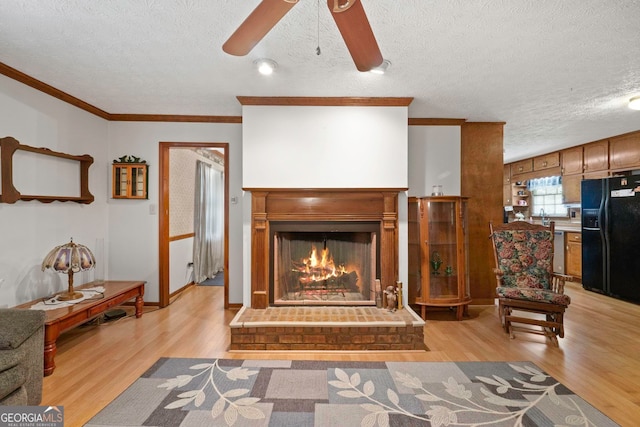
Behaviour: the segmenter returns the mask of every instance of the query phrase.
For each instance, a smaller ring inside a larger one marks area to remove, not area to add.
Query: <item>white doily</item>
[[[57,296],[44,300],[35,304],[30,307],[31,309],[42,310],[51,310],[71,306],[95,297],[99,295],[104,293],[104,286],[97,286],[95,287],[87,288],[76,290],[78,292],[82,293],[84,297],[72,300],[64,301],[59,300]]]

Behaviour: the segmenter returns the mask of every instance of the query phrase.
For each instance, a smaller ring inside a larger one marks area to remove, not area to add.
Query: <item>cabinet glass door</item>
[[[138,199],[147,199],[148,182],[147,173],[149,167],[145,164],[113,164],[113,192],[112,196],[115,198]]]
[[[408,298],[409,304],[422,301],[422,285],[421,246],[422,239],[420,232],[421,228],[420,217],[420,202],[416,199],[409,202],[408,223],[408,288],[409,293]]]
[[[429,299],[454,299],[458,297],[458,253],[456,229],[456,203],[452,201],[428,201],[428,221],[429,237],[428,241],[430,274]]]
[[[116,170],[115,175],[116,176],[115,183],[115,195],[120,196],[127,196],[129,178],[128,177],[128,167],[116,167],[115,170]]]
[[[145,167],[132,167],[131,170],[132,177],[131,178],[131,197],[145,197]]]

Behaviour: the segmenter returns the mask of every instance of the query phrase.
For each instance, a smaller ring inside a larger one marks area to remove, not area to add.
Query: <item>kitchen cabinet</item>
[[[511,164],[511,170],[512,180],[516,175],[534,171],[533,170],[533,159],[529,158],[529,159],[522,160]]]
[[[609,169],[609,140],[604,140],[587,144],[583,146],[583,171],[586,173],[605,170]]]
[[[581,233],[573,232],[565,232],[565,270],[566,274],[577,278],[581,278],[582,268],[582,252]]]
[[[564,150],[561,153],[561,159],[562,167],[561,172],[563,176],[568,175],[579,174],[583,173],[583,146],[578,146],[580,147],[576,147]]]
[[[562,187],[563,195],[562,193],[563,203],[567,204],[572,203],[580,203],[581,199],[581,188],[582,174],[578,174],[576,175],[566,175],[562,176]]]
[[[533,167],[534,171],[538,171],[552,168],[560,166],[560,153],[558,152],[551,153],[535,157],[533,160]]]
[[[630,135],[609,139],[609,161],[611,170],[635,169],[640,167],[640,134],[636,133]]]
[[[426,317],[426,307],[455,307],[457,321],[461,319],[471,301],[469,287],[467,205],[468,198],[455,196],[409,198],[409,269],[409,304],[420,306],[422,318]]]
[[[503,185],[510,185],[511,183],[511,165],[509,164],[505,164],[503,170]]]
[[[526,181],[519,183],[513,183],[511,190],[513,207],[515,208],[527,209],[530,203],[530,193],[527,189]]]
[[[512,185],[510,184],[505,184],[507,185],[503,185],[503,206],[512,206]]]
[[[586,173],[583,175],[583,179],[598,179],[605,178],[609,176],[609,171],[607,170],[603,170],[605,171],[599,171],[590,173]]]

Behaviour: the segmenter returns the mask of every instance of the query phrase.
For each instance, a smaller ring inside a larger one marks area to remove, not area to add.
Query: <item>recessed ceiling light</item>
[[[253,62],[255,63],[257,67],[259,72],[264,75],[269,75],[273,73],[273,72],[277,67],[277,63],[273,60],[266,58],[262,58],[255,61]]]
[[[629,100],[628,107],[634,110],[640,110],[640,96],[635,96],[637,97],[633,97]]]
[[[371,69],[370,72],[376,74],[385,74],[385,73],[390,66],[391,62],[387,60],[383,60],[382,64],[378,66]]]

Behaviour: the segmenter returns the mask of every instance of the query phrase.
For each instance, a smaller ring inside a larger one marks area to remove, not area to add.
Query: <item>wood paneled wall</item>
[[[468,207],[469,245],[469,276],[472,304],[493,304],[495,296],[495,277],[493,273],[494,261],[491,244],[489,238],[489,222],[502,223],[503,212],[502,201],[503,158],[503,129],[504,123],[483,123],[465,122],[461,128],[461,194],[469,197]]]

